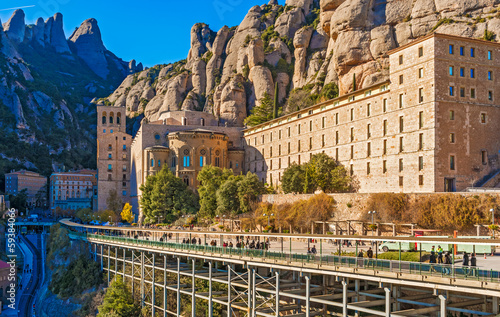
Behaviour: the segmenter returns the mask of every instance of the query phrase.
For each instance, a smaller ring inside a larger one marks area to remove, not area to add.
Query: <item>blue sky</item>
[[[38,17],[47,18],[60,11],[64,17],[64,25],[67,38],[85,19],[92,18],[97,19],[102,33],[104,43],[109,50],[125,60],[135,59],[139,62],[143,62],[145,66],[171,62],[186,58],[190,45],[190,30],[193,24],[200,22],[208,23],[211,29],[217,32],[223,25],[233,26],[239,24],[252,6],[267,3],[268,0],[195,0],[186,1],[160,0],[145,0],[139,1],[125,0],[0,0],[0,18],[4,24],[12,14],[13,10],[4,10],[11,8],[23,6],[35,6],[24,9],[27,23],[34,23]],[[284,4],[285,0],[280,0],[279,4]]]

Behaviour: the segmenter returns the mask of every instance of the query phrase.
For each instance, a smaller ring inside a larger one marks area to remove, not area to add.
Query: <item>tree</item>
[[[96,316],[101,317],[115,316],[124,317],[135,317],[140,315],[140,308],[136,305],[134,303],[133,297],[130,290],[124,283],[122,277],[116,276],[107,290],[102,305],[98,308],[99,314]]]
[[[216,196],[217,198],[217,212],[220,214],[230,214],[235,215],[241,212],[239,199],[235,199],[239,197],[238,196],[239,184],[243,176],[232,176],[225,182],[224,182],[217,192]]]
[[[200,209],[198,215],[201,218],[212,218],[216,215],[217,209],[217,197],[216,195],[218,190],[223,183],[229,179],[233,174],[232,170],[228,169],[223,169],[209,165],[205,165],[199,173],[197,177],[198,181],[200,182],[200,186],[198,187],[198,191],[200,203]]]
[[[274,103],[270,95],[266,92],[263,97],[260,101],[260,105],[254,107],[251,111],[251,115],[245,119],[244,123],[250,126],[254,126],[271,120],[275,117]],[[281,115],[281,107],[276,110],[277,116]]]
[[[182,215],[189,214],[193,214],[197,212],[199,208],[197,197],[182,180],[174,175],[169,168],[164,166],[162,170],[156,174],[147,177],[145,184],[141,185],[140,189],[143,194],[140,201],[146,223],[152,223],[156,222],[158,216],[162,216],[165,221],[171,222],[176,220]]]
[[[305,179],[303,169],[302,167],[294,162],[285,170],[282,177],[282,181],[281,186],[284,193],[302,193],[303,191]]]
[[[121,211],[123,207],[123,203],[122,199],[118,196],[118,194],[116,190],[110,190],[109,193],[108,197],[106,200],[107,208],[117,214]]]
[[[263,184],[259,179],[257,175],[252,173],[248,172],[241,180],[238,185],[238,192],[237,192],[239,200],[240,207],[240,211],[245,213],[251,210],[250,206],[252,202],[256,201],[258,196],[264,194],[266,190]]]
[[[132,212],[132,206],[128,203],[126,203],[123,208],[121,215],[122,220],[127,222],[129,223],[133,223],[135,218],[134,214]]]
[[[293,164],[285,170],[282,179],[282,190],[286,193],[314,193],[317,189],[321,189],[324,193],[347,192],[351,192],[356,190],[356,183],[342,165],[324,153],[320,153],[312,156],[310,161],[301,165]]]
[[[16,209],[20,212],[26,212],[27,197],[27,189],[23,189],[16,195],[9,195],[9,197],[11,208],[15,208]]]

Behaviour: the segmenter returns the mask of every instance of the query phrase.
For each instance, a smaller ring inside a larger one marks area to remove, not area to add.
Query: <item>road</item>
[[[27,238],[21,235],[21,241],[26,245],[33,256],[32,273],[30,277],[29,282],[25,285],[23,285],[23,292],[20,298],[18,306],[19,313],[18,314],[19,317],[29,317],[33,316],[32,312],[33,310],[34,296],[40,284],[41,268],[41,255],[40,251],[41,247],[40,235],[35,235],[35,240],[36,246]]]

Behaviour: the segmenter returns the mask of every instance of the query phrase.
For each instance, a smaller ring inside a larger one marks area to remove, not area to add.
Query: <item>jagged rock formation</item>
[[[224,27],[215,34],[206,24],[196,24],[191,31],[191,48],[187,60],[173,65],[159,65],[159,76],[128,77],[122,84],[119,89],[106,100],[99,101],[127,107],[129,117],[143,113],[149,120],[155,120],[161,112],[180,109],[201,110],[213,113],[221,122],[242,127],[244,119],[266,94],[274,96],[275,83],[278,83],[280,105],[286,105],[288,96],[301,90],[317,96],[326,85],[338,85],[341,94],[351,92],[355,75],[357,88],[363,88],[388,79],[388,51],[434,31],[441,33],[482,39],[487,29],[489,39],[498,40],[500,35],[500,0],[490,0],[287,0],[285,6],[279,6],[276,0],[272,0],[266,5],[252,7],[239,25],[232,28]]]
[[[142,64],[136,65],[135,61],[125,62],[106,50],[102,42],[100,31],[94,19],[85,20],[68,41],[63,30],[63,16],[59,13],[45,20],[39,18],[34,25],[25,25],[25,13],[21,10],[16,10],[10,19],[0,27],[0,133],[2,137],[0,144],[0,175],[14,168],[27,168],[36,169],[45,174],[50,174],[53,164],[65,164],[67,168],[77,167],[93,167],[92,162],[95,158],[95,113],[94,106],[88,103],[95,97],[108,95],[128,75],[142,69]],[[4,182],[0,180],[0,190]]]

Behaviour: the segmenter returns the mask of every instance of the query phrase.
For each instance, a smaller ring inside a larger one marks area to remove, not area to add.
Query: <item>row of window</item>
[[[466,96],[466,91],[465,87],[460,87],[459,90],[459,95],[461,98],[465,98]],[[456,86],[449,86],[449,96],[453,96],[452,97],[456,96],[455,87]],[[470,95],[469,95],[471,99],[475,99],[476,97],[476,89],[474,88],[470,88]],[[493,101],[493,97],[494,95],[492,90],[488,90],[487,95],[487,97],[489,101]],[[484,123],[486,122],[481,122]]]
[[[191,156],[187,155],[186,155],[184,156],[183,157],[183,167],[190,167],[191,165]],[[155,161],[155,159],[151,159],[150,164],[151,167],[155,167],[155,165],[161,169],[162,163],[160,159]],[[199,166],[202,167],[206,165],[207,164],[206,160],[207,160],[205,156],[200,156],[199,159]],[[171,167],[174,168],[177,166],[177,158],[172,156],[171,161]],[[214,160],[214,166],[219,167],[220,167],[220,157],[215,157]],[[236,162],[236,163],[236,168],[240,167],[238,162]],[[232,162],[230,162],[231,164],[230,168],[232,168]]]
[[[465,56],[467,51],[465,47],[466,46],[460,46],[458,50],[460,56]],[[468,56],[472,57],[472,58],[476,57],[476,50],[474,47],[470,47],[468,53],[469,51]],[[449,54],[451,55],[455,55],[455,45],[451,44],[449,44]],[[488,60],[492,60],[493,58],[493,54],[491,50],[488,50],[486,56]]]
[[[102,124],[107,124],[108,121],[109,123],[110,124],[114,124],[114,115],[112,112],[108,118],[105,111],[102,116],[102,121],[101,119]],[[121,113],[118,113],[116,117],[116,124],[119,125],[121,124]]]

